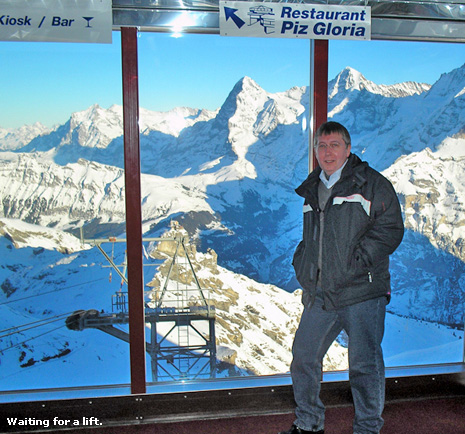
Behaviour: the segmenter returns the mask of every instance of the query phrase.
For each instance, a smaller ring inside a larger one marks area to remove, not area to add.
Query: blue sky
[[[167,34],[144,33],[139,36],[139,72],[140,106],[147,109],[165,111],[177,106],[216,109],[221,105],[236,82],[246,75],[253,79],[268,92],[283,92],[293,86],[307,85],[309,81],[309,56],[310,44],[309,40],[250,38],[231,38],[214,35],[187,35],[176,39]],[[14,128],[39,121],[47,126],[66,122],[73,112],[84,110],[95,103],[107,108],[113,104],[121,104],[121,52],[119,32],[113,32],[113,44],[79,44],[0,42],[0,79],[4,84],[0,89],[0,128]],[[333,78],[347,65],[358,70],[368,79],[378,84],[391,84],[410,80],[433,84],[441,75],[463,65],[465,61],[465,45],[459,44],[371,41],[330,41],[329,79]]]

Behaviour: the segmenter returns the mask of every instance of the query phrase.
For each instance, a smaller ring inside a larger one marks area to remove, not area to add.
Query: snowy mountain
[[[426,236],[434,247],[440,250],[444,250],[465,261],[465,201],[465,137],[461,134],[446,138],[434,151],[428,148],[399,158],[384,174],[392,180],[396,190],[400,195],[404,207],[406,227]]]
[[[64,321],[76,310],[98,309],[103,312],[113,312],[112,297],[125,287],[97,249],[88,244],[80,251],[65,254],[58,251],[50,242],[50,237],[42,227],[2,219],[2,230],[11,236],[0,238],[2,296],[0,310],[2,333],[0,337],[2,376],[2,390],[118,384],[129,384],[129,347],[127,343],[101,331],[90,328],[79,331],[68,330]],[[215,251],[200,253],[190,244],[188,252],[204,294],[216,309],[217,378],[235,376],[278,374],[288,372],[291,359],[291,345],[302,307],[300,302],[301,290],[289,293],[273,285],[259,283],[219,266]],[[458,360],[463,349],[463,330],[434,324],[427,320],[412,320],[401,311],[395,315],[388,314],[384,349],[388,366],[416,363],[440,363]],[[168,242],[146,244],[146,300],[150,307],[165,282],[173,248]],[[341,343],[335,342],[326,356],[324,365],[327,370],[347,369],[347,354],[346,343],[342,335]],[[192,276],[173,273],[166,290],[179,300],[179,294],[192,283]],[[124,243],[103,247],[117,265],[124,264]],[[53,229],[55,245],[79,246],[79,239],[69,240],[67,234]],[[48,247],[15,247],[9,237],[33,242],[46,245]],[[186,236],[186,232],[180,227],[165,233],[165,237]],[[209,333],[206,325],[195,325],[198,332]],[[148,378],[151,381],[151,359],[147,356]],[[172,344],[176,346],[179,342],[174,333]],[[158,329],[160,333],[167,333],[161,323]],[[154,272],[153,262],[160,264]],[[190,304],[192,296],[185,299]],[[147,340],[151,331],[147,328]]]
[[[125,219],[124,184],[124,173],[123,169],[82,159],[64,166],[58,165],[46,158],[37,158],[36,154],[16,153],[4,153],[1,161],[0,184],[0,195],[3,205],[3,215],[7,217],[62,230],[73,230],[77,234],[77,229],[84,226],[84,235],[88,237],[120,234],[124,231]],[[205,193],[194,187],[189,188],[179,181],[166,179],[152,175],[142,175],[142,195],[144,203],[144,220],[150,224],[182,212],[187,209],[199,212],[213,212],[205,200]]]
[[[329,94],[330,99],[336,98],[342,101],[346,100],[345,96],[345,92],[361,91],[365,90],[372,94],[377,94],[387,98],[400,98],[420,94],[429,90],[432,86],[426,83],[406,82],[393,85],[378,85],[368,80],[358,71],[350,67],[347,67],[331,82]],[[343,109],[339,102],[338,107],[339,111]]]
[[[25,247],[53,250],[66,254],[72,253],[83,250],[86,246],[81,243],[77,238],[68,233],[42,226],[33,225],[20,220],[0,219],[0,235],[10,241],[15,249],[27,248]]]
[[[389,95],[381,94],[379,90],[350,69],[346,69],[335,79],[329,83],[329,117],[344,124],[351,133],[353,144],[353,151],[359,154],[378,170],[384,170],[394,163],[397,158],[414,152],[418,152],[428,147],[434,151],[447,137],[453,137],[462,130],[465,120],[465,96],[463,91],[465,87],[465,65],[443,76],[432,86],[407,83],[391,86]],[[409,89],[403,97],[395,97],[394,89]],[[341,80],[346,84],[342,87]]]
[[[288,261],[300,236],[299,230],[300,200],[292,191],[307,174],[307,141],[305,124],[308,96],[304,88],[294,88],[279,94],[269,94],[246,76],[234,88],[218,111],[206,113],[191,109],[180,109],[161,114],[142,110],[141,162],[144,174],[159,175],[155,182],[177,184],[177,188],[157,188],[144,179],[143,209],[146,226],[153,234],[164,230],[167,222],[174,214],[196,239],[200,250],[210,247],[219,252],[220,264],[263,282],[269,282],[291,290],[298,287]],[[111,231],[124,222],[122,172],[111,174],[98,183],[97,166],[91,182],[87,176],[73,183],[77,188],[67,194],[68,205],[62,195],[56,199],[63,176],[53,180],[55,187],[48,186],[41,173],[57,174],[69,164],[84,164],[83,159],[103,164],[113,172],[115,167],[123,167],[121,107],[113,106],[107,110],[94,106],[83,112],[73,114],[67,124],[46,135],[39,136],[20,150],[22,155],[40,155],[40,162],[53,161],[59,166],[37,167],[39,186],[33,188],[20,184],[29,166],[12,164],[12,159],[6,154],[2,172],[4,216],[57,227],[69,230],[83,225],[87,234],[93,234],[96,229],[105,234],[104,226]],[[428,146],[433,150],[442,143],[433,141],[457,134],[463,113],[464,68],[443,75],[435,85],[404,83],[390,86],[376,85],[351,68],[346,68],[330,83],[329,96],[330,116],[348,126],[353,136],[353,149],[380,170],[389,167],[398,157]],[[444,132],[431,134],[426,112],[433,118],[453,107],[458,111],[450,116],[459,120],[443,126]],[[80,186],[90,184],[90,193],[79,191]],[[105,198],[105,189],[113,188],[116,193]],[[417,138],[428,136],[428,144]],[[409,143],[409,151],[398,142]],[[188,197],[197,197],[194,205]],[[92,196],[92,205],[85,204]],[[18,186],[11,185],[15,178]]]
[[[162,114],[141,109],[142,208],[144,236],[159,237],[177,220],[192,239],[195,260],[200,264],[198,272],[205,283],[212,282],[218,304],[218,355],[226,364],[234,360],[237,374],[286,372],[289,361],[291,339],[300,307],[298,286],[291,265],[292,254],[301,236],[301,200],[293,191],[307,175],[308,153],[308,89],[296,87],[276,95],[266,91],[247,76],[236,84],[221,107],[213,112],[182,108]],[[84,238],[124,237],[125,225],[123,150],[121,106],[104,109],[96,105],[72,115],[67,123],[52,130],[25,128],[0,134],[0,196],[2,204],[0,226],[0,306],[4,320],[2,330],[38,318],[48,318],[63,312],[62,306],[109,311],[115,286],[99,283],[109,278],[101,254],[94,248],[79,249],[77,240],[82,226]],[[463,205],[464,110],[465,66],[444,75],[433,86],[411,82],[388,86],[374,84],[350,67],[342,71],[329,85],[329,117],[346,125],[352,136],[353,150],[392,180],[401,200],[407,229],[404,241],[392,258],[393,299],[389,307],[391,321],[398,327],[411,327],[414,320],[419,334],[427,329],[421,321],[440,323],[456,354],[456,341],[463,336],[463,315],[465,300],[465,277],[462,223],[465,219]],[[121,382],[126,382],[127,362],[114,361],[128,355],[125,343],[112,344],[104,361],[102,348],[116,339],[91,329],[80,333],[61,329],[59,337],[45,337],[11,349],[1,363],[10,369],[8,379],[29,378],[21,364],[35,370],[51,361],[65,371],[82,363],[78,348],[111,373],[120,368]],[[20,302],[15,310],[14,300],[51,291],[60,291],[55,300]],[[344,367],[344,348],[336,347],[327,363]],[[98,279],[97,290],[80,286]],[[387,355],[398,361],[397,353],[387,347]],[[22,337],[16,335],[7,345],[18,343]],[[116,249],[122,263],[124,251]]]
[[[60,373],[53,384],[59,386],[128,382],[129,347],[126,343],[97,330],[87,329],[80,332],[68,330],[63,322],[72,312],[63,313],[63,309],[95,309],[112,312],[111,298],[120,288],[120,279],[110,279],[108,265],[99,251],[87,244],[82,251],[65,255],[57,251],[43,227],[2,219],[0,228],[11,236],[0,239],[0,248],[4,266],[1,271],[3,296],[0,305],[3,329],[16,331],[0,335],[3,390],[33,381],[36,388],[46,387],[51,380],[47,370]],[[217,376],[269,375],[289,371],[292,341],[301,311],[300,291],[291,294],[272,285],[261,284],[217,265],[215,252],[200,253],[192,246],[188,252],[201,286],[216,309],[216,334],[218,365]],[[147,255],[152,258],[147,263],[146,301],[149,305],[166,281],[167,271],[172,260],[173,245],[165,241],[147,245]],[[335,343],[326,358],[325,363],[328,369],[346,368],[346,349]],[[187,289],[194,278],[171,274],[167,291],[178,298],[180,292],[189,290],[192,298],[192,290]],[[79,246],[79,240],[58,230],[49,230],[54,232],[57,245]],[[32,242],[44,238],[42,244],[49,244],[44,248],[14,246],[9,238]],[[112,257],[117,265],[123,262],[125,248],[122,244],[113,248]],[[39,322],[40,330],[54,332],[34,339],[39,334],[35,328],[18,329],[18,325]],[[187,236],[187,232],[180,227],[164,233],[164,237]],[[79,366],[85,361],[95,372],[84,371],[80,378],[70,373],[84,370]],[[155,271],[149,265],[155,258],[164,260]],[[34,268],[20,264],[30,262],[29,256],[33,257]],[[43,373],[43,378],[37,378],[37,372]],[[163,323],[157,329],[163,332]],[[173,344],[178,345],[178,341],[174,337]]]
[[[49,134],[50,130],[38,122],[33,125],[25,125],[17,129],[4,129],[0,128],[0,151],[5,151],[18,149],[22,148],[27,145],[30,141],[39,136],[43,134]]]
[[[262,282],[275,284],[289,290],[298,288],[289,260],[300,237],[301,202],[293,190],[306,177],[308,164],[306,118],[308,110],[308,91],[302,87],[271,95],[246,76],[235,85],[218,112],[207,112],[183,108],[164,113],[141,110],[141,162],[144,175],[143,211],[146,229],[152,234],[163,232],[174,215],[195,239],[199,250],[211,248],[218,252],[221,265]],[[39,165],[34,189],[20,184],[29,166],[12,164],[12,157],[6,153],[0,176],[5,216],[68,230],[83,226],[86,234],[100,233],[114,236],[124,219],[122,172],[115,173],[116,168],[123,169],[123,150],[121,108],[114,105],[107,110],[92,105],[87,111],[73,114],[69,122],[47,135],[41,135],[17,151],[21,155],[40,156],[40,164],[56,163],[47,170]],[[388,86],[372,83],[352,68],[345,68],[329,85],[329,113],[332,118],[348,126],[353,138],[353,150],[380,170],[387,169],[400,157],[429,148],[435,151],[447,137],[455,137],[463,126],[464,109],[465,67],[445,74],[433,86],[409,82]],[[98,181],[98,165],[92,178],[84,177],[73,183],[73,191],[55,198],[64,177],[57,175],[70,164],[91,165],[84,160],[102,164],[113,173]],[[52,189],[42,175],[45,172],[59,176]],[[154,183],[177,185],[173,188],[157,188],[145,175],[156,175]],[[456,255],[455,239],[451,238],[448,247],[440,247]],[[105,197],[105,189],[114,189],[115,195]],[[93,205],[85,204],[91,196]],[[18,188],[12,185],[15,178]]]
[[[210,247],[220,251],[221,263],[226,266],[237,263],[237,253],[247,243],[249,252],[244,256],[239,268],[232,269],[265,282],[277,283],[286,286],[290,278],[289,253],[297,241],[297,235],[291,236],[291,245],[282,247],[282,242],[276,243],[276,237],[289,238],[289,232],[298,226],[295,216],[300,214],[300,200],[293,192],[293,187],[305,176],[307,169],[305,118],[307,96],[304,88],[294,88],[276,95],[267,93],[247,76],[236,85],[217,114],[182,110],[163,115],[142,110],[141,160],[143,174],[158,175],[153,182],[178,184],[186,191],[179,197],[172,188],[159,188],[144,179],[142,184],[148,189],[142,202],[146,227],[154,226],[151,231],[163,231],[172,215],[181,214],[181,221],[203,249]],[[122,178],[116,167],[123,168],[123,141],[121,135],[121,121],[116,105],[105,111],[95,106],[84,112],[73,114],[69,122],[46,136],[39,136],[17,152],[20,156],[40,156],[36,179],[30,189],[21,180],[33,173],[31,163],[14,163],[11,154],[5,154],[1,174],[4,178],[2,197],[6,198],[3,216],[11,218],[22,218],[27,221],[69,230],[83,225],[86,233],[94,233],[95,226],[103,234],[105,225],[114,231],[114,225],[123,223]],[[179,113],[183,114],[186,123],[198,121],[172,136],[166,129],[152,127]],[[65,197],[60,188],[65,178],[72,184],[65,198],[70,202],[68,208],[60,206]],[[112,172],[98,182],[96,163],[101,163]],[[60,173],[62,165],[69,174],[69,164],[76,164],[78,180]],[[204,197],[203,205],[187,200],[187,196]],[[104,198],[105,189],[111,189],[116,193]],[[86,191],[78,191],[73,187],[82,185]],[[114,125],[114,131],[109,133],[109,125]],[[48,173],[51,185],[43,173]],[[96,171],[84,169],[87,165]]]

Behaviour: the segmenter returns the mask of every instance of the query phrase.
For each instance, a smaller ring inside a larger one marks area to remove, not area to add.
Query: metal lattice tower
[[[215,308],[210,301],[210,291],[201,288],[192,260],[195,256],[194,251],[187,243],[187,237],[183,236],[177,223],[173,221],[172,228],[173,236],[158,238],[144,238],[142,242],[157,243],[156,248],[150,253],[163,260],[155,279],[146,286],[152,287],[146,294],[145,321],[150,330],[146,335],[150,337],[146,344],[146,350],[151,358],[152,381],[171,380],[186,380],[216,376]],[[76,311],[67,320],[67,327],[74,330],[82,330],[86,328],[96,328],[129,343],[129,334],[115,326],[129,324],[127,305],[127,293],[120,290],[113,297],[113,313],[101,313],[96,310]],[[125,283],[128,283],[124,273],[126,269],[125,261],[119,266],[115,264],[112,257],[102,248],[102,244],[110,243],[125,242],[125,239],[108,238],[82,241],[96,246]],[[160,275],[164,280],[163,285],[152,282],[160,282]]]

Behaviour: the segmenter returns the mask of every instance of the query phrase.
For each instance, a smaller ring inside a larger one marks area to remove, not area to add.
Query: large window
[[[196,313],[182,311],[205,305],[197,284],[214,311],[196,324],[176,323],[174,317],[159,317],[161,348],[151,358],[157,358],[156,370],[148,373],[148,380],[197,378],[199,367],[205,367],[200,377],[221,378],[235,376],[268,375],[288,372],[291,358],[291,345],[301,309],[299,295],[292,292],[296,285],[289,265],[293,247],[299,236],[301,202],[292,189],[308,173],[308,93],[310,48],[309,41],[279,41],[232,39],[211,35],[187,35],[176,39],[169,35],[145,33],[139,38],[142,175],[144,179],[143,217],[147,236],[183,236],[188,244],[193,273],[169,274],[172,255],[166,259],[166,266],[153,270],[154,277],[146,295],[155,299],[150,307],[172,307],[173,298],[185,300],[177,307],[179,318]],[[214,344],[216,366],[207,363],[213,352],[197,349],[199,332],[205,344]],[[160,300],[168,275],[172,281]]]
[[[283,374],[289,372],[292,342],[302,308],[300,290],[292,269],[292,254],[302,234],[302,201],[293,191],[308,175],[309,119],[310,41],[225,38],[215,35],[185,35],[179,38],[157,33],[138,34],[144,280],[148,383]],[[0,250],[0,356],[2,367],[2,390],[124,384],[130,383],[127,301],[120,37],[115,32],[113,45],[89,45],[4,43],[0,45],[2,89],[0,128]],[[391,179],[400,197],[406,224],[405,239],[391,261],[393,294],[388,310],[384,348],[387,367],[463,362],[465,279],[463,248],[463,138],[465,69],[455,62],[464,48],[458,45],[370,41],[330,43],[329,118],[343,123],[352,134],[353,151]],[[347,369],[347,337],[341,334],[326,356],[324,367],[328,371]],[[411,70],[412,61],[389,69],[397,75],[381,75],[387,68],[380,62],[401,62],[407,49],[409,60],[421,55],[421,68]],[[436,71],[430,76],[422,75],[425,70]]]
[[[399,196],[403,211],[406,230],[404,240],[391,259],[392,289],[392,300],[388,307],[384,345],[386,365],[390,367],[463,362],[464,358],[465,256],[462,248],[463,242],[462,219],[465,208],[462,200],[465,145],[462,132],[465,113],[465,100],[463,95],[465,68],[461,64],[465,50],[463,45],[429,43],[384,42],[372,41],[368,43],[337,42],[331,45],[330,70],[332,74],[329,86],[329,117],[346,125],[352,135],[352,150],[391,180]]]
[[[5,85],[1,88],[0,163],[1,168],[0,185],[0,250],[0,356],[2,368],[2,390],[33,389],[88,386],[130,382],[128,345],[94,328],[81,329],[79,316],[71,317],[74,311],[112,311],[112,296],[119,287],[121,279],[91,240],[115,235],[123,237],[125,228],[124,175],[122,159],[121,52],[119,34],[115,32],[113,45],[4,42],[0,44],[1,71],[0,78]],[[124,264],[124,244],[108,244],[104,247],[115,264]]]

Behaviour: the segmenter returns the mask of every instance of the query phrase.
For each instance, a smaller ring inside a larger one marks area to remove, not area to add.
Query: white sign
[[[220,35],[225,36],[295,38],[318,39],[361,40],[369,40],[371,36],[371,8],[367,6],[354,6],[283,3],[260,3],[220,1]]]
[[[0,40],[9,41],[73,42],[112,43],[112,0],[0,0]]]

